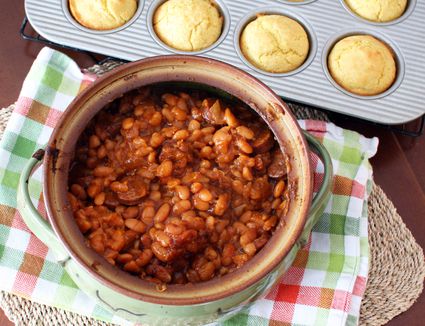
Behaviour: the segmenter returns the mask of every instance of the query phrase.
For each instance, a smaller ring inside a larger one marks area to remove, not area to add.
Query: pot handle
[[[317,140],[311,135],[307,132],[304,131],[304,135],[309,145],[310,149],[318,155],[322,162],[324,166],[324,174],[322,183],[319,190],[314,198],[313,198],[309,213],[309,217],[307,221],[303,232],[300,238],[299,242],[301,246],[304,246],[307,242],[312,229],[322,215],[325,208],[328,202],[330,197],[333,184],[333,167],[331,158],[326,148]]]
[[[52,249],[58,261],[65,261],[70,257],[54,233],[52,228],[48,221],[47,221],[42,217],[34,206],[29,195],[28,182],[30,176],[34,168],[42,159],[44,155],[44,150],[39,149],[30,159],[25,166],[22,171],[19,181],[17,195],[17,207],[24,221],[30,230],[45,244]]]

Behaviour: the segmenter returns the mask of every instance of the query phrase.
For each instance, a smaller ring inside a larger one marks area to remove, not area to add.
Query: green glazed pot
[[[177,325],[202,324],[226,319],[234,315],[266,294],[292,263],[299,248],[305,244],[313,226],[322,213],[330,195],[332,172],[331,160],[325,148],[310,135],[302,132],[286,104],[263,83],[246,73],[222,62],[195,56],[173,56],[150,58],[124,65],[96,81],[79,95],[63,114],[54,131],[45,150],[39,150],[28,163],[21,175],[18,192],[18,207],[28,227],[48,246],[53,250],[57,260],[81,289],[114,313],[128,320],[145,324]],[[68,172],[77,140],[89,121],[108,103],[130,90],[152,84],[165,82],[187,87],[205,88],[222,96],[236,97],[246,103],[263,118],[288,156],[291,168],[287,178],[295,185],[295,193],[286,216],[264,248],[239,270],[219,278],[197,284],[169,285],[165,291],[159,292],[154,285],[122,271],[111,265],[102,257],[85,245],[84,239],[75,222],[67,198]],[[33,169],[43,159],[43,188],[45,203],[49,221],[44,220],[31,203],[28,192],[28,180]],[[313,176],[309,159],[307,140],[311,150],[318,154],[325,166],[324,180],[318,194],[312,199]]]

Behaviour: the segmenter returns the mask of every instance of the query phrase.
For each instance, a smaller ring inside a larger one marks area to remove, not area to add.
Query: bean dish
[[[216,98],[200,91],[174,92],[156,87],[134,90],[107,105],[90,123],[78,140],[68,180],[69,190],[68,195],[75,220],[88,245],[111,264],[144,280],[164,285],[203,282],[229,273],[243,266],[264,247],[278,225],[283,225],[290,201],[291,185],[286,177],[289,170],[288,158],[280,149],[267,125],[252,110],[240,103]]]

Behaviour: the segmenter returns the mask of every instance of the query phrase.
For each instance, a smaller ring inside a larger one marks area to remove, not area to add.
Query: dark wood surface
[[[336,118],[336,123],[344,127],[359,131],[368,137],[375,136],[379,137],[380,143],[378,153],[371,161],[374,168],[375,182],[381,186],[395,205],[403,219],[421,246],[425,248],[425,135],[415,139],[398,135],[384,129],[358,122],[348,118]],[[6,107],[17,99],[22,83],[33,61],[40,50],[42,45],[20,39],[19,30],[24,14],[23,1],[10,1],[0,0],[0,107]],[[424,325],[423,316],[425,305],[425,296],[423,293],[418,301],[406,312],[393,319],[388,325],[394,326],[399,325]],[[81,67],[87,67],[93,65],[94,61],[86,55],[68,51],[62,51],[73,57]],[[0,325],[5,326],[12,325],[0,309]],[[413,122],[410,127],[414,127],[417,122]]]

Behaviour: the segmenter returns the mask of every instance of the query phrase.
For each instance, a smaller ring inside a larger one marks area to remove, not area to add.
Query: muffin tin
[[[260,79],[281,96],[291,100],[384,124],[401,124],[412,120],[425,114],[425,43],[423,37],[425,33],[425,1],[410,0],[404,14],[394,21],[382,23],[371,22],[357,16],[345,5],[344,0],[309,0],[300,2],[263,0],[259,1],[239,0],[215,0],[224,17],[223,34],[211,47],[195,52],[185,52],[176,50],[161,42],[153,30],[152,17],[155,10],[164,0],[140,0],[138,10],[132,20],[120,28],[109,31],[95,31],[84,28],[74,21],[67,8],[68,0],[25,0],[26,15],[34,29],[44,38],[57,43],[131,61],[157,55],[174,54],[195,54],[224,61],[250,73]],[[358,96],[343,89],[332,79],[327,67],[327,54],[335,43],[342,38],[354,34],[370,34],[382,40],[392,48],[397,62],[398,73],[394,84],[384,93],[373,96]],[[310,53],[304,64],[294,71],[284,74],[276,74],[264,72],[253,66],[243,57],[239,47],[239,36],[245,25],[260,13],[273,13],[282,14],[293,18],[302,24],[308,33],[310,41]]]

